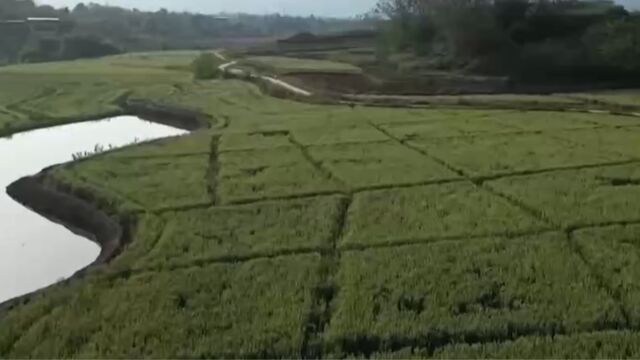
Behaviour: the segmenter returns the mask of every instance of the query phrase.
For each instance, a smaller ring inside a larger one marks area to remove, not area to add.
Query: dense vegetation
[[[640,122],[637,117],[586,113],[591,106],[629,106],[637,111],[638,91],[528,97],[511,95],[475,97],[486,109],[443,103],[427,110],[303,103],[269,97],[252,84],[235,80],[196,80],[190,70],[198,52],[123,54],[98,60],[12,66],[0,69],[0,82],[14,85],[0,88],[0,125],[6,133],[112,114],[125,99],[193,110],[206,114],[211,127],[184,136],[123,148],[55,167],[46,173],[46,183],[88,199],[128,226],[132,241],[108,264],[0,310],[0,357],[186,357],[190,358],[407,357],[465,358],[470,357],[638,357],[640,314],[637,310],[639,262]],[[321,72],[336,64],[308,62]],[[569,104],[563,112],[549,111],[558,104]],[[527,110],[547,106],[548,112]]]
[[[425,56],[431,68],[463,68],[468,70],[494,74],[506,74],[529,80],[569,80],[573,81],[622,80],[631,74],[637,75],[640,71],[640,15],[628,11],[609,0],[560,0],[556,1],[538,0],[381,0],[378,6],[378,12],[391,19],[387,29],[383,47],[393,51],[410,49]]]
[[[36,5],[33,0],[1,0],[0,4],[0,64],[24,61],[30,62],[103,56],[120,52],[179,49],[211,48],[232,43],[249,43],[262,41],[299,32],[309,31],[318,33],[347,30],[363,26],[360,21],[274,15],[261,16],[244,14],[215,16],[173,12],[162,9],[156,12],[148,12],[101,5],[94,3],[85,4],[81,3],[72,9],[64,8],[58,9],[45,5]],[[60,18],[61,22],[55,33],[45,36],[35,36],[25,24],[1,24],[5,20],[23,20],[29,17],[49,17]]]

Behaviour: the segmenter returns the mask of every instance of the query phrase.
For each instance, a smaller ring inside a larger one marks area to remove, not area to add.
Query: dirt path
[[[311,92],[295,86],[282,80],[273,77],[262,75],[257,75],[260,79],[290,92],[300,96],[309,97],[313,95]],[[246,75],[246,72],[240,69],[233,69],[232,67],[238,64],[238,61],[229,61],[218,49],[212,53],[219,59],[226,62],[217,68],[224,73],[230,74],[234,76],[242,76]]]

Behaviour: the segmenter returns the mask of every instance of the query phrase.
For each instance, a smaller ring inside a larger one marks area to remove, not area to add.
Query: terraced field
[[[314,105],[267,97],[251,84],[235,81],[192,82],[178,72],[168,72],[147,84],[120,83],[116,89],[132,91],[131,98],[197,110],[210,115],[211,127],[182,137],[131,147],[54,168],[47,175],[48,182],[80,194],[88,194],[108,212],[129,220],[131,240],[115,259],[80,278],[54,287],[0,310],[0,357],[118,357],[253,358],[414,357],[459,358],[640,357],[640,314],[636,301],[640,295],[640,119],[629,116],[494,109],[401,109]],[[31,108],[34,95],[23,95]]]
[[[322,73],[345,74],[359,74],[363,72],[359,67],[345,63],[325,60],[302,59],[276,56],[256,56],[252,57],[248,57],[242,60],[241,64],[247,66],[254,67],[260,70],[266,70],[272,73],[280,75],[295,73]]]

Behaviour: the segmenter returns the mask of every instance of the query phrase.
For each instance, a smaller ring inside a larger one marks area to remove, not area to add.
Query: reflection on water
[[[130,115],[92,122],[69,125],[33,131],[16,135],[10,138],[0,138],[0,211],[0,302],[28,293],[49,285],[71,275],[96,259],[100,250],[97,245],[72,233],[60,225],[55,224],[23,207],[8,196],[4,190],[9,184],[22,177],[34,174],[51,165],[71,161],[73,154],[79,154],[102,147],[119,147],[137,141],[142,141],[183,134],[184,130],[147,122]]]

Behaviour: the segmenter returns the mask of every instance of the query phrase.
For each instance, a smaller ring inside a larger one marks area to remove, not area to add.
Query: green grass
[[[366,124],[352,124],[344,126],[336,126],[332,131],[328,132],[321,127],[311,127],[299,129],[294,129],[292,133],[296,140],[302,144],[307,146],[312,145],[327,145],[345,143],[368,142],[376,142],[389,140],[389,138],[376,129]]]
[[[247,58],[242,60],[242,64],[255,67],[262,70],[266,70],[279,75],[294,73],[326,73],[349,74],[359,74],[363,71],[359,67],[346,63],[336,62],[324,60],[302,59],[289,57],[263,56],[257,56]]]
[[[586,260],[592,268],[596,269],[605,282],[611,289],[612,293],[621,298],[624,308],[633,326],[637,327],[640,323],[640,310],[637,305],[640,294],[640,285],[636,280],[640,274],[640,255],[638,251],[640,244],[640,226],[636,225],[628,226],[615,226],[603,228],[594,228],[577,231],[573,236]]]
[[[352,252],[343,255],[337,281],[340,291],[335,301],[333,319],[326,335],[328,343],[339,354],[367,354],[367,344],[378,350],[393,350],[407,346],[437,346],[459,341],[490,342],[507,340],[511,337],[536,334],[551,335],[558,331],[573,333],[624,326],[624,317],[616,303],[589,273],[588,267],[574,254],[560,235],[541,235],[536,237],[508,239],[482,239]]]
[[[126,230],[130,232],[131,241],[124,244],[121,254],[113,260],[107,265],[99,267],[96,272],[100,274],[118,273],[133,269],[138,262],[152,251],[165,230],[166,222],[160,215],[147,213],[138,216]]]
[[[82,188],[86,184],[99,189],[99,194],[109,198],[116,198],[125,202],[124,207],[137,210],[143,209],[147,210],[160,209],[198,205],[212,203],[208,195],[208,187],[209,155],[198,155],[169,158],[128,158],[120,156],[105,155],[98,161],[84,161],[56,171],[53,175],[62,182]]]
[[[596,149],[602,152],[618,154],[624,158],[640,158],[640,128],[632,127],[619,129],[613,128],[575,131],[569,132],[565,131],[555,132],[556,136],[592,149]]]
[[[309,148],[309,153],[337,177],[353,188],[360,189],[375,186],[410,184],[423,182],[449,180],[460,178],[457,174],[432,160],[394,142],[385,142],[383,143],[341,144],[329,146],[314,146]]]
[[[136,262],[136,267],[173,267],[177,265],[187,265],[198,261],[211,260],[236,260],[246,258],[326,249],[330,248],[336,234],[342,206],[342,199],[334,196],[289,201],[267,202],[257,204],[226,207],[218,207],[172,213],[168,213],[163,216],[167,224],[163,233],[151,251]]]
[[[309,195],[340,191],[343,187],[340,183],[330,177],[307,160],[299,149],[291,147],[220,153],[219,158],[219,170],[217,182],[218,194],[223,203],[254,200],[267,199],[276,197]]]
[[[146,70],[150,68],[155,69],[159,69],[179,71],[190,71],[190,67],[193,60],[199,56],[201,52],[197,51],[166,51],[162,52],[138,53],[131,53],[114,56],[109,58],[109,64],[121,67],[136,68]]]
[[[630,106],[637,107],[640,103],[640,92],[636,89],[632,89],[630,90],[619,90],[601,91],[588,93],[584,93],[574,94],[575,97],[592,101],[603,102],[618,105]]]
[[[499,114],[491,118],[509,126],[528,131],[553,131],[559,129],[568,129],[591,128],[599,125],[603,125],[605,120],[613,119],[620,120],[626,118],[582,113],[560,112],[538,111],[529,112],[523,111],[516,111],[518,112]]]
[[[226,151],[250,150],[267,149],[278,147],[288,147],[293,146],[289,139],[287,132],[280,132],[276,131],[272,132],[266,131],[261,132],[245,133],[227,133],[222,136],[219,151]]]
[[[355,245],[388,244],[452,237],[475,236],[538,230],[545,226],[539,221],[501,198],[465,182],[448,184],[374,191],[357,194],[349,211],[344,246]]]
[[[143,273],[109,281],[88,281],[75,291],[71,298],[56,307],[47,315],[25,330],[6,355],[13,358],[29,356],[40,357],[120,358],[125,357],[137,358],[141,357],[162,358],[177,356],[188,358],[240,357],[291,358],[299,356],[304,338],[305,312],[312,303],[312,284],[316,282],[319,257],[314,254],[294,257],[258,260],[237,264],[215,264],[167,272]]]
[[[448,359],[468,359],[475,358],[494,359],[501,358],[534,359],[546,358],[550,359],[571,358],[596,358],[600,359],[611,358],[619,358],[621,353],[627,358],[636,358],[640,356],[640,339],[637,333],[629,331],[606,331],[600,332],[570,335],[562,335],[538,337],[525,337],[502,343],[493,343],[469,345],[463,344],[448,346],[435,352],[433,358]],[[406,358],[412,357],[403,353],[396,356]]]
[[[200,155],[209,155],[211,152],[212,143],[214,135],[210,132],[205,130],[201,130],[186,135],[153,141],[148,143],[139,144],[114,151],[112,154],[115,157],[168,157],[177,156]]]
[[[103,117],[121,111],[114,102],[120,97],[130,92],[162,84],[184,83],[190,80],[190,74],[153,67],[154,60],[149,60],[146,67],[130,67],[118,65],[116,58],[108,57],[104,59],[8,66],[0,68],[0,83],[12,85],[0,88],[0,136],[31,129]]]
[[[496,120],[490,115],[480,116],[476,117],[474,113],[470,116],[444,113],[440,114],[436,113],[419,121],[412,121],[400,123],[393,123],[380,126],[395,137],[404,140],[420,138],[429,139],[443,137],[457,137],[473,135],[492,134],[501,134],[519,131],[519,129],[504,124]]]
[[[640,165],[625,165],[570,171],[561,171],[536,175],[505,178],[490,182],[490,186],[519,200],[542,213],[548,218],[560,226],[571,227],[620,221],[640,221],[640,209],[637,205],[640,197]]]
[[[47,316],[55,309],[69,300],[82,285],[75,282],[75,284],[63,284],[54,286],[50,288],[44,293],[37,294],[31,297],[29,301],[19,303],[8,309],[0,309],[0,321],[4,325],[0,327],[0,354],[7,358],[15,342],[19,340],[32,326],[39,322],[42,318]]]
[[[605,163],[631,159],[627,156],[623,156],[605,151],[600,148],[583,145],[561,140],[546,134],[514,134],[510,135],[501,135],[477,137],[466,137],[446,139],[413,139],[409,143],[446,162],[472,176],[485,176],[510,173]]]

